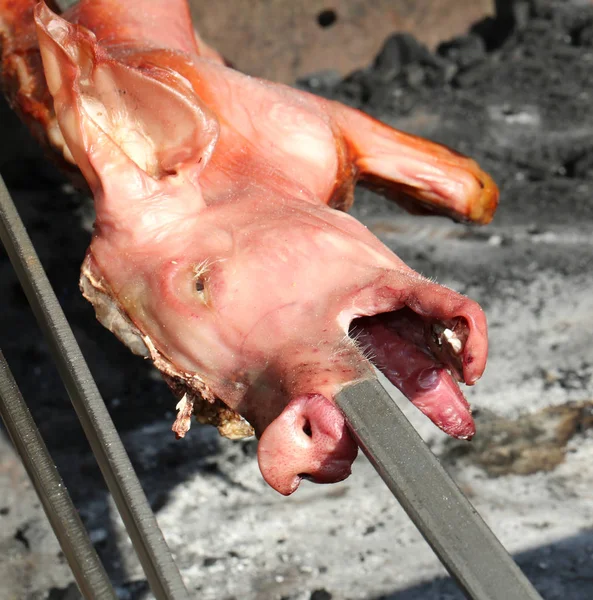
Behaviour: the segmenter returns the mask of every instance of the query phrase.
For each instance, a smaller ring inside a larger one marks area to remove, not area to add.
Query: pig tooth
[[[432,325],[433,339],[439,349],[443,348],[444,345],[448,351],[449,350],[457,357],[462,351],[464,347],[464,342],[452,329],[447,327],[440,323],[436,323]]]
[[[463,349],[463,343],[461,339],[457,337],[454,331],[446,327],[442,333],[442,337],[448,344],[455,355],[459,355]]]
[[[432,337],[435,344],[440,348],[442,344],[442,335],[445,328],[442,324],[438,323],[434,323],[431,328],[432,330]]]

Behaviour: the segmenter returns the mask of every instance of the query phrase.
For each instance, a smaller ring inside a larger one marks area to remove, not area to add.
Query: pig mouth
[[[396,311],[354,319],[350,324],[349,335],[364,356],[422,412],[436,425],[446,433],[456,438],[470,440],[476,432],[470,407],[457,382],[473,384],[476,378],[471,372],[472,356],[467,347],[470,329],[465,317],[457,317],[444,321],[421,316],[407,307]]]
[[[351,321],[348,334],[361,356],[376,367],[423,413],[444,432],[459,439],[471,439],[475,430],[470,407],[459,387],[458,382],[472,384],[482,373],[486,347],[479,335],[477,345],[468,319],[460,316],[444,320],[419,315],[409,308],[405,307],[395,311],[357,318]],[[338,482],[348,477],[358,449],[342,413],[334,403],[320,394],[308,394],[293,399],[278,418],[263,432],[258,449],[258,458],[261,471],[267,482],[280,493],[289,495],[297,489],[301,480],[306,479],[319,483]]]

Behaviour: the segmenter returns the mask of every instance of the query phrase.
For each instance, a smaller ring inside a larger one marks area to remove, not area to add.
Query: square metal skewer
[[[356,441],[398,501],[468,598],[475,600],[543,600],[477,512],[460,490],[390,396],[377,379],[369,379],[345,388],[336,396],[336,402],[345,415]]]

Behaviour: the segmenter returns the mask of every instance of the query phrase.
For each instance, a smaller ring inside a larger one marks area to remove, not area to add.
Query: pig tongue
[[[447,368],[457,371],[457,357],[453,356],[444,365],[445,355],[440,355],[438,360],[430,349],[426,335],[426,322],[407,308],[393,313],[358,319],[352,325],[351,334],[364,349],[365,353],[379,370],[422,412],[447,434],[460,439],[470,439],[476,432],[469,405]]]

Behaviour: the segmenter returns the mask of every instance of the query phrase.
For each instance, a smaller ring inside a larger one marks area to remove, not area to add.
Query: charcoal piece
[[[478,63],[486,58],[486,48],[484,40],[476,34],[471,33],[467,35],[458,37],[448,42],[440,44],[437,50],[438,54],[456,64],[459,68],[464,69]]]
[[[420,67],[438,72],[447,72],[447,62],[429,51],[426,47],[412,36],[408,34],[397,33],[388,38],[375,60],[373,67],[374,74],[379,81],[384,82],[392,81],[413,65],[416,66],[416,70]]]

